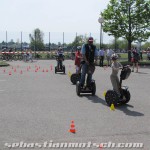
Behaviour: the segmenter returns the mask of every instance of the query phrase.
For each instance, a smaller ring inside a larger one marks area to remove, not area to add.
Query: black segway
[[[65,65],[64,67],[63,62],[64,60],[63,55],[61,56],[57,56],[56,58],[56,62],[57,60],[58,64],[59,65],[55,66],[55,74],[58,72],[63,72],[65,75]]]
[[[120,87],[120,92],[121,96],[118,95],[116,91],[112,90],[109,90],[106,92],[105,99],[108,106],[111,106],[111,104],[117,105],[118,104],[125,104],[129,102],[130,101],[130,97],[131,97],[129,90],[128,92],[128,87],[126,86],[122,86],[122,81],[128,79],[128,77],[129,77],[131,73],[131,68],[130,70],[129,66],[123,66],[123,67],[120,74],[120,83],[119,81]]]
[[[71,82],[75,85],[77,82],[78,81],[80,80],[81,74],[82,73],[73,73],[70,78]]]
[[[80,81],[77,81],[76,86],[76,92],[79,97],[82,92],[82,94],[86,93],[89,93],[93,95],[94,96],[96,92],[96,87],[95,80],[92,80],[89,86],[87,88],[87,85],[81,86],[81,85]],[[89,65],[88,70],[88,74],[89,72],[93,74],[95,69],[95,65],[91,64],[93,65]]]
[[[81,77],[81,74],[82,62],[81,65],[80,65],[78,73],[73,73],[70,78],[70,80],[74,85],[78,82],[76,81],[79,81]]]

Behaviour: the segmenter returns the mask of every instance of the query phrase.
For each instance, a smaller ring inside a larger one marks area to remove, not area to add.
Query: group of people
[[[87,89],[89,87],[90,89],[90,84],[92,80],[92,76],[95,70],[95,64],[97,64],[98,57],[99,59],[99,63],[100,67],[103,67],[104,63],[103,64],[105,56],[106,57],[108,63],[106,64],[112,68],[112,72],[110,76],[110,79],[114,90],[119,94],[120,94],[119,90],[120,88],[118,75],[119,69],[123,67],[117,60],[118,60],[118,55],[114,53],[114,51],[110,49],[105,50],[103,47],[101,50],[97,50],[96,46],[93,43],[93,37],[89,37],[86,43],[81,46],[78,46],[76,52],[75,51],[75,56],[76,74],[81,73],[81,76],[80,81],[81,87],[83,87],[85,83],[85,78],[87,73],[86,85]],[[138,67],[139,55],[135,47],[131,52],[131,61],[133,64],[132,72],[133,71],[134,73],[134,69],[136,66],[136,72],[138,72]],[[61,47],[59,47],[57,53],[58,56],[64,56],[63,53],[63,51]],[[59,67],[59,64],[58,65]]]
[[[33,62],[32,51],[30,50],[28,51],[24,51],[23,58],[23,59],[25,62],[29,61]]]
[[[104,56],[105,52],[103,49],[99,51],[97,50],[95,45],[93,43],[93,38],[91,37],[89,37],[87,43],[82,45],[82,47],[78,46],[75,55],[75,61],[76,69],[76,73],[80,73],[80,69],[81,71],[82,69],[80,82],[81,86],[84,86],[85,81],[85,77],[87,73],[86,86],[90,88],[90,83],[92,80],[92,76],[95,70],[95,64],[97,64],[97,61],[99,57],[100,59],[100,66],[103,66]],[[123,66],[117,61],[118,57],[112,50],[108,49],[107,52],[107,60],[111,66],[112,68],[112,72],[110,76],[111,82],[114,90],[119,94],[119,80],[118,75],[119,69]],[[110,61],[112,61],[112,64],[110,64]]]
[[[111,66],[111,57],[114,53],[115,54],[113,50],[108,48],[109,49],[105,49],[102,47],[99,51],[99,58],[100,62],[99,60],[99,66],[102,67],[103,67],[104,62],[103,64],[104,61],[105,55],[107,60],[107,65],[110,66]]]

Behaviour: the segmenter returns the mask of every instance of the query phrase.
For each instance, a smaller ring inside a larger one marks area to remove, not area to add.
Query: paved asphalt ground
[[[0,150],[9,149],[5,144],[6,143],[10,144],[14,142],[17,143],[22,141],[28,143],[40,143],[51,140],[55,143],[59,142],[62,143],[66,142],[75,143],[86,143],[90,142],[99,144],[104,142],[121,143],[130,142],[144,143],[144,148],[140,148],[138,149],[149,150],[150,148],[149,144],[150,142],[150,68],[140,67],[139,73],[132,73],[130,77],[122,83],[127,86],[128,84],[131,95],[131,101],[127,105],[115,107],[115,111],[111,111],[109,107],[106,104],[104,99],[103,92],[112,88],[112,87],[109,77],[111,72],[111,68],[103,68],[97,67],[93,77],[96,81],[97,90],[96,92],[96,96],[84,96],[78,97],[76,94],[76,87],[71,83],[68,74],[68,70],[72,73],[75,71],[74,66],[74,62],[70,60],[66,60],[64,63],[66,67],[66,75],[54,73],[54,66],[57,64],[55,60],[48,61],[44,60],[39,60],[32,63],[28,63],[17,61],[9,62],[11,66],[4,68],[0,68]],[[74,120],[76,130],[75,134],[68,132],[72,120]],[[35,71],[35,66],[41,67],[36,73]],[[39,148],[40,149],[58,149],[56,148]],[[48,69],[48,72],[42,72],[43,69]],[[32,67],[27,71],[28,66]],[[70,148],[59,148],[62,149],[72,149]],[[11,70],[12,75],[8,75]],[[24,149],[22,148],[12,148],[15,149]],[[108,149],[106,148],[96,148],[99,149]],[[16,67],[16,73],[13,71]],[[30,150],[38,148],[29,148]],[[116,150],[120,148],[112,148]],[[19,73],[22,69],[22,74]],[[81,148],[84,149],[91,149],[89,148]],[[134,147],[129,149],[135,149]],[[52,66],[52,72],[51,69],[51,64]]]

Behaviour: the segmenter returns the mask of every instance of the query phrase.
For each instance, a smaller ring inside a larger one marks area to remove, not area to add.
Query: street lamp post
[[[101,50],[102,46],[102,24],[104,21],[105,20],[101,17],[99,17],[98,21],[100,24],[100,47],[99,47]]]

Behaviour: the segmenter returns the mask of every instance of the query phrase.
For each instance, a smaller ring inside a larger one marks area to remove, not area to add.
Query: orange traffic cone
[[[74,133],[76,133],[74,122],[75,121],[71,121],[70,129],[69,132]]]
[[[45,71],[48,72],[48,69]]]
[[[102,149],[103,148],[103,144],[100,144],[99,148]]]
[[[52,66],[51,64],[50,69],[52,72]]]
[[[9,71],[9,75],[12,75],[11,71]]]
[[[21,69],[20,74],[23,74],[23,71]]]
[[[42,72],[46,72],[44,70],[44,68]]]

